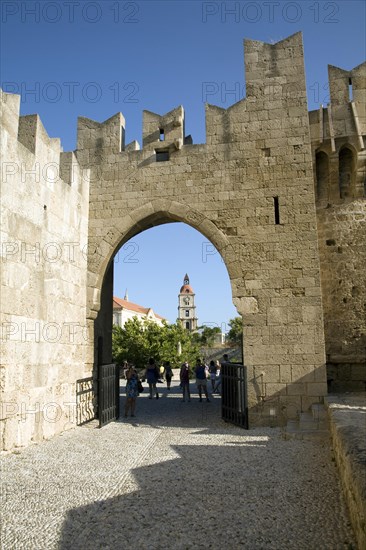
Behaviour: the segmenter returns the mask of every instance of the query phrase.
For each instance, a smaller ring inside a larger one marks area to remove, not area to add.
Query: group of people
[[[154,391],[157,400],[159,398],[159,394],[156,385],[165,375],[168,390],[172,389],[171,388],[171,382],[173,375],[172,368],[169,361],[164,362],[163,368],[160,370],[157,366],[154,359],[150,357],[145,373],[145,377],[148,383],[149,387],[149,399],[152,399]]]
[[[205,396],[207,402],[210,402],[207,389],[207,378],[210,377],[212,393],[219,393],[221,382],[221,378],[220,374],[221,368],[220,362],[211,360],[209,366],[197,358],[194,370],[199,397],[199,401],[202,402],[202,396]],[[154,393],[156,399],[160,399],[156,384],[165,375],[168,390],[171,390],[171,381],[173,377],[173,371],[169,361],[165,362],[161,372],[154,359],[150,358],[146,367],[144,378],[146,379],[149,387],[149,399],[152,399]],[[126,388],[126,401],[125,405],[124,416],[127,417],[130,410],[131,418],[135,416],[136,399],[141,391],[140,382],[136,369],[131,365],[126,365],[125,376],[127,381]],[[182,390],[182,402],[186,400],[191,401],[190,386],[191,368],[188,362],[184,362],[180,369],[180,386]],[[228,356],[224,354],[223,359],[224,362],[228,360]]]
[[[221,385],[221,379],[220,374],[221,366],[219,361],[214,361],[212,360],[208,366],[203,363],[200,358],[197,358],[194,370],[199,397],[200,402],[202,402],[202,394],[204,394],[207,402],[210,402],[207,389],[207,379],[208,375],[211,382],[212,393],[218,393]],[[184,362],[180,370],[180,385],[182,389],[183,395],[182,401],[185,402],[187,396],[188,401],[191,401],[190,390],[190,378],[191,370],[188,362]]]
[[[149,385],[149,399],[153,399],[153,392],[155,395],[156,399],[159,399],[159,394],[156,385],[158,381],[160,381],[161,377],[165,375],[168,390],[171,390],[171,382],[173,375],[173,371],[169,361],[165,361],[163,371],[161,372],[154,359],[150,358],[147,365],[144,377]],[[131,413],[131,417],[135,416],[136,399],[141,391],[139,387],[139,378],[136,369],[131,365],[127,366],[125,373],[125,377],[127,381],[126,386],[126,399],[124,415],[127,418],[129,410]]]

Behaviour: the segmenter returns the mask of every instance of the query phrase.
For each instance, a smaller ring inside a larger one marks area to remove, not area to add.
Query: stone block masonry
[[[89,197],[88,171],[81,168],[74,154],[61,152],[60,140],[49,138],[38,116],[19,117],[20,97],[2,93],[1,160],[2,164],[1,203],[1,345],[2,349],[1,370],[1,448],[6,450],[50,437],[75,425],[75,412],[76,380],[89,373],[86,310],[86,285]]]
[[[364,252],[364,193],[361,174],[365,170],[363,108],[359,105],[364,85],[364,65],[351,71],[354,89],[351,108],[339,92],[334,107],[309,113],[307,107],[302,36],[298,33],[274,45],[246,39],[244,45],[247,97],[227,109],[206,105],[206,143],[195,145],[184,130],[184,108],[180,106],[163,115],[144,111],[142,149],[136,141],[125,145],[125,121],[121,112],[102,122],[79,118],[77,151],[63,153],[58,140],[49,138],[38,116],[19,117],[19,96],[3,94],[3,201],[2,324],[5,328],[3,374],[2,446],[7,449],[52,435],[74,424],[68,403],[75,403],[75,380],[84,376],[96,375],[97,362],[111,362],[113,259],[120,246],[139,232],[163,223],[181,221],[197,229],[215,246],[223,258],[229,275],[234,303],[244,322],[244,359],[248,372],[249,425],[282,424],[323,399],[327,391],[326,354],[341,361],[350,354],[360,357],[365,336],[365,317],[360,316],[366,285],[361,285],[360,263]],[[340,269],[352,300],[333,303],[334,285]],[[72,341],[62,333],[57,342],[54,324],[76,328]],[[46,331],[47,341],[35,341],[29,333],[35,322]],[[61,418],[53,423],[41,412],[52,401]],[[333,246],[344,248],[347,260],[340,267]],[[37,412],[22,417],[23,404]],[[339,320],[336,338],[330,329],[335,318]],[[76,261],[66,256],[71,249]],[[23,341],[22,322],[27,333]],[[336,228],[341,215],[343,226]],[[76,339],[80,325],[81,340]]]

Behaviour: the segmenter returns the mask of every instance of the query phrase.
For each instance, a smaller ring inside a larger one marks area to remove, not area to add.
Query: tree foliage
[[[215,339],[218,334],[221,334],[221,329],[218,327],[211,327],[204,325],[203,326],[199,328],[202,329],[200,336],[200,342],[202,346],[210,347],[211,346],[215,343]]]
[[[191,333],[182,327],[180,323],[170,324],[164,321],[162,326],[150,321],[142,321],[135,317],[126,322],[123,328],[114,325],[112,335],[112,344],[113,360],[121,365],[126,360],[132,363],[139,368],[144,368],[148,361],[149,357],[153,357],[157,364],[161,364],[165,361],[169,361],[173,367],[178,367],[182,362],[187,361],[191,364],[194,364],[196,358],[199,354],[199,347],[194,341]],[[178,355],[178,346],[180,342],[181,355]]]
[[[234,344],[239,345],[241,346],[242,342],[243,333],[243,329],[242,318],[239,316],[232,319],[229,322],[230,329],[228,333],[228,340]]]

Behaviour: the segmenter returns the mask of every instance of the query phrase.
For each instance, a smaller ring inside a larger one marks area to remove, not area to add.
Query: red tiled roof
[[[180,290],[180,293],[187,293],[194,294],[192,287],[189,285],[183,285]]]
[[[113,299],[113,310],[121,309],[125,309],[147,315],[151,308],[144,308],[144,307],[134,303],[114,296]],[[166,318],[159,315],[154,312],[155,317],[162,320]]]

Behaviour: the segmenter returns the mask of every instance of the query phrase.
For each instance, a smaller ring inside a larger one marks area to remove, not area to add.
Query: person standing
[[[156,386],[157,381],[159,377],[159,372],[158,368],[155,363],[155,360],[152,358],[150,358],[147,366],[145,376],[149,386],[149,393],[150,391],[149,399],[152,399],[153,391],[154,390],[156,397],[156,399],[159,399],[159,395]]]
[[[218,359],[216,362],[216,376],[215,383],[213,391],[213,393],[216,393],[220,394],[219,387],[220,389],[221,383],[221,365]]]
[[[160,365],[159,372],[159,381],[164,381],[165,370],[165,366],[164,363],[161,367]]]
[[[173,373],[172,368],[169,361],[166,361],[165,364],[165,376],[167,385],[167,389],[170,390],[171,388],[171,380],[173,376]]]
[[[126,372],[126,378],[127,382],[126,387],[126,400],[124,412],[125,412],[124,416],[127,417],[130,408],[131,413],[131,417],[135,416],[136,399],[139,395],[138,388],[138,376],[137,372],[131,364]]]
[[[199,401],[202,402],[202,391],[203,391],[206,397],[206,401],[210,403],[210,400],[208,396],[207,387],[206,368],[204,364],[202,363],[200,358],[197,358],[195,370],[197,389],[198,387],[199,397]]]
[[[229,362],[229,359],[227,354],[224,354],[220,366],[219,375],[214,389],[214,393],[220,393],[219,389],[221,389],[222,370],[222,365]]]
[[[212,393],[214,392],[216,376],[217,371],[217,367],[214,361],[212,360],[211,359],[209,366],[209,372],[211,383]]]
[[[189,380],[190,368],[188,362],[184,362],[181,367],[180,372],[180,379],[183,396],[182,400],[184,403],[186,392],[187,394],[188,399],[189,403],[191,400],[190,391]]]

